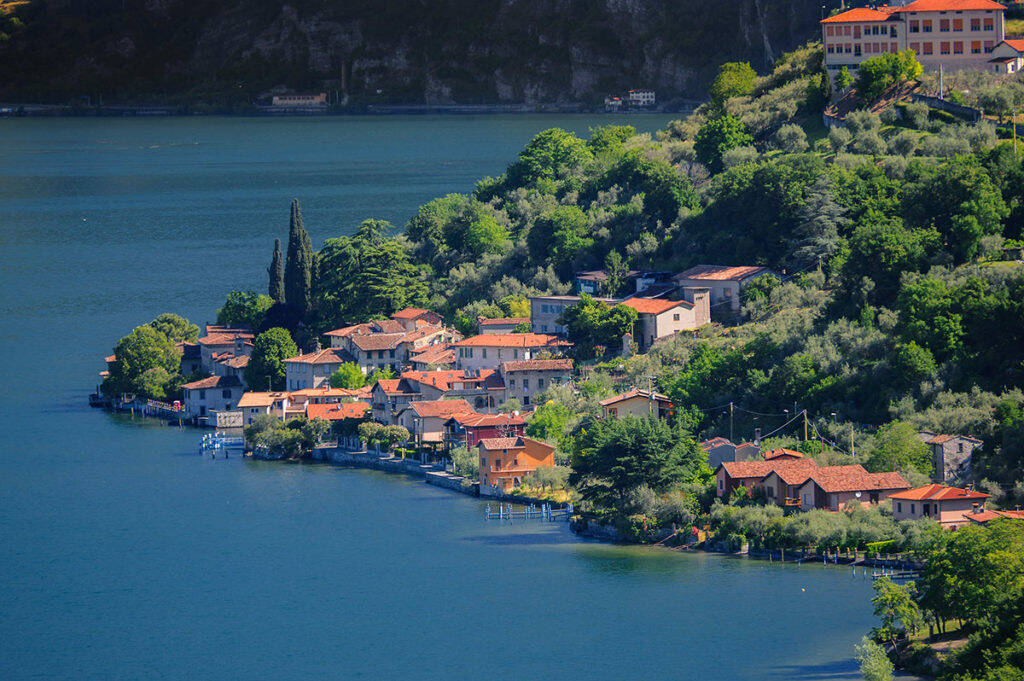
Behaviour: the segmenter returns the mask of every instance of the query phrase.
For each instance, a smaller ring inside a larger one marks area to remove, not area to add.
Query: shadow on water
[[[816,681],[828,681],[834,679],[858,679],[862,678],[853,661],[849,659],[814,664],[800,665],[780,665],[770,668],[773,676],[780,678],[797,680],[802,679],[812,679]]]
[[[562,533],[509,533],[511,534],[463,536],[461,540],[473,543],[496,546],[519,545],[567,545],[579,543],[573,536],[568,536]]]

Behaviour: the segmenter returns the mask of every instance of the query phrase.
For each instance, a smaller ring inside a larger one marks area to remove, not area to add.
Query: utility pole
[[[730,441],[733,441],[733,402],[729,402],[730,425]]]
[[[1013,113],[1012,123],[1013,137],[1013,144],[1015,160],[1017,157],[1017,110],[1018,109],[1014,108]]]
[[[851,456],[855,455],[854,431],[854,425],[851,422],[850,431],[850,442]]]
[[[803,410],[804,432],[804,441],[807,441],[808,437],[808,418],[807,409]]]

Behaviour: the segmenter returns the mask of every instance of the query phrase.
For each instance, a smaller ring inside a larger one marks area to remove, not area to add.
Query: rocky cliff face
[[[295,0],[287,4],[255,0],[220,3],[209,0],[96,0],[85,9],[70,0],[34,0],[20,11],[28,27],[0,48],[0,94],[8,98],[21,94],[58,97],[84,93],[133,98],[199,98],[244,101],[276,87],[346,91],[355,102],[448,104],[453,103],[596,102],[606,93],[641,87],[657,89],[660,100],[702,97],[719,63],[743,59],[763,71],[778,54],[814,37],[821,4],[804,0],[419,0]]]

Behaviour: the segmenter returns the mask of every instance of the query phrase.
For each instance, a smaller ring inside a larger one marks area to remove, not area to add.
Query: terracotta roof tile
[[[497,326],[504,325],[513,326],[524,323],[528,323],[531,321],[529,317],[518,317],[514,318],[478,318],[478,326]]]
[[[795,450],[780,448],[765,453],[764,457],[766,461],[784,457],[789,457],[797,459],[803,458],[805,456],[800,452]]]
[[[863,8],[855,8],[839,14],[826,18],[818,23],[864,22],[883,21],[888,20],[892,13],[892,8],[887,8],[887,10],[879,10]]]
[[[268,392],[246,391],[240,399],[237,406],[240,408],[251,407],[261,407],[270,406],[287,398],[289,394],[282,392]]]
[[[386,334],[364,334],[352,336],[352,343],[361,350],[368,351],[388,350],[396,348],[405,340],[406,334],[404,333]]]
[[[516,414],[482,414],[474,412],[454,414],[449,421],[454,420],[461,426],[465,428],[514,426],[525,425],[526,422],[523,416]]]
[[[675,280],[692,279],[714,281],[732,281],[745,279],[772,271],[767,268],[758,266],[731,266],[709,265],[697,265],[674,277]]]
[[[322,419],[332,421],[353,418],[363,418],[368,410],[370,409],[370,405],[364,402],[349,402],[347,403],[309,404],[306,407],[306,414],[308,419]]]
[[[219,376],[215,375],[182,385],[183,389],[193,390],[196,389],[223,388],[240,386],[242,385],[237,376]]]
[[[760,479],[775,471],[790,469],[801,472],[817,468],[816,462],[809,459],[793,460],[761,461],[741,461],[723,462],[720,466],[731,479]]]
[[[565,346],[572,345],[568,342],[553,335],[545,334],[524,333],[520,334],[485,334],[469,337],[454,343],[452,347],[496,347],[529,348]]]
[[[640,314],[652,314],[656,315],[661,314],[677,307],[692,308],[694,304],[681,300],[674,301],[661,299],[639,298],[630,298],[623,301],[621,304],[634,309]]]
[[[1024,520],[1024,511],[1018,510],[984,510],[976,513],[967,513],[965,517],[974,522],[983,524],[995,519],[1002,518],[1017,520]]]
[[[1005,6],[991,0],[917,0],[904,6],[891,8],[894,13],[911,12],[950,11],[981,10],[1006,10]]]
[[[429,310],[409,307],[398,311],[391,315],[392,319],[409,319],[407,320],[415,319],[420,316],[429,312]]]
[[[962,499],[986,499],[992,496],[985,493],[933,483],[928,485],[907,490],[891,495],[892,498],[904,500],[935,500],[940,501]]]
[[[638,397],[646,399],[652,399],[661,402],[670,402],[668,397],[659,393],[642,390],[635,388],[624,393],[600,401],[601,406],[607,406]]]
[[[328,348],[318,351],[286,359],[283,361],[287,363],[320,364],[338,364],[353,361],[354,358],[347,352],[340,348]]]
[[[460,413],[473,412],[473,407],[463,399],[455,400],[441,400],[413,402],[410,407],[419,416],[424,418],[433,417],[447,418]]]
[[[707,450],[723,445],[732,445],[733,443],[729,440],[723,437],[717,437],[698,443],[701,447]]]
[[[557,359],[527,360],[504,362],[502,366],[505,372],[532,371],[572,371],[574,366],[573,360],[568,358],[561,358]]]
[[[861,465],[844,465],[818,468],[811,473],[809,477],[824,491],[830,493],[892,489],[906,489],[910,485],[897,473],[868,473]]]

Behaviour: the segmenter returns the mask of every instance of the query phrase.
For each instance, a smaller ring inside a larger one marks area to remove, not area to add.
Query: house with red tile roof
[[[739,312],[741,304],[740,291],[762,275],[769,275],[778,278],[778,274],[766,267],[750,266],[696,265],[675,276],[673,280],[678,286],[693,288],[707,288],[710,292],[710,306],[718,312]]]
[[[930,518],[935,520],[948,529],[956,529],[970,522],[969,515],[977,511],[984,511],[986,502],[992,495],[970,489],[953,487],[940,484],[930,484],[924,486],[906,490],[890,495],[893,506],[893,516],[896,520]]]
[[[229,354],[236,356],[251,355],[253,344],[254,334],[247,329],[208,325],[206,329],[207,333],[198,339],[196,343],[199,347],[200,357],[200,364],[203,370],[210,373],[214,373],[214,356]]]
[[[470,370],[497,369],[503,362],[534,359],[541,353],[558,354],[572,346],[569,342],[550,334],[522,333],[514,334],[483,334],[463,339],[451,345],[456,353],[456,368]]]
[[[245,391],[240,398],[236,406],[243,414],[243,425],[250,425],[259,415],[271,415],[283,420],[286,409],[290,404],[289,392],[271,392]]]
[[[411,382],[403,378],[378,380],[371,388],[370,400],[373,419],[378,422],[389,425],[393,425],[398,412],[413,401],[428,399],[415,388]]]
[[[966,516],[969,521],[981,525],[987,525],[990,521],[1000,519],[1006,519],[1018,521],[1024,521],[1024,511],[1020,510],[989,510],[979,507],[979,509],[974,510]]]
[[[443,318],[437,313],[429,310],[417,308],[404,308],[391,315],[391,319],[400,322],[406,330],[411,332],[424,325],[439,326],[443,325]]]
[[[925,70],[936,71],[943,67],[948,72],[964,70],[1006,72],[998,61],[993,63],[995,47],[1004,41],[1004,18],[1005,6],[992,0],[917,0],[901,6],[880,6],[876,8],[856,8],[828,17],[820,22],[827,70],[832,78],[845,66],[853,74],[863,60],[882,54],[912,49]],[[1012,49],[1006,49],[1000,55],[1012,56]]]
[[[341,348],[325,348],[284,360],[286,371],[286,387],[288,391],[295,391],[312,388],[319,388],[325,385],[329,385],[330,376],[340,368],[342,364],[353,360],[352,356]],[[262,386],[252,386],[257,389]]]
[[[728,499],[738,487],[745,487],[752,493],[758,491],[766,477],[776,471],[786,471],[804,475],[798,484],[802,484],[811,470],[818,467],[812,459],[783,459],[772,461],[757,460],[751,461],[730,461],[722,462],[715,471],[716,479],[716,493],[719,498]],[[776,499],[786,498],[787,494],[781,492],[776,495]]]
[[[187,413],[204,424],[208,423],[210,418],[217,412],[233,411],[244,392],[244,387],[237,377],[214,375],[203,379],[187,383],[182,386],[184,408]]]
[[[800,508],[806,511],[816,507],[831,510],[840,510],[852,503],[859,503],[865,505],[878,503],[898,493],[909,489],[910,485],[899,473],[893,472],[868,473],[861,465],[842,465],[816,468],[809,472],[808,479],[800,486],[798,497]]]
[[[456,414],[473,413],[473,408],[465,399],[450,399],[448,400],[428,400],[414,401],[399,411],[396,417],[396,424],[405,427],[411,434],[415,442],[420,444],[429,443],[440,444],[444,438],[444,423]]]
[[[989,63],[992,73],[1009,74],[1019,72],[1024,66],[1024,39],[1015,39],[1007,38],[996,45],[990,55]]]
[[[501,364],[500,371],[505,387],[504,401],[515,399],[525,408],[535,406],[535,396],[553,386],[571,381],[574,369],[573,359],[568,358],[558,358],[554,359],[537,359],[506,362]]]
[[[445,446],[448,450],[461,446],[473,449],[483,438],[511,437],[525,435],[526,418],[517,413],[484,414],[476,412],[467,412],[454,415],[445,422]]]
[[[643,390],[635,388],[628,391],[600,401],[604,418],[615,418],[620,419],[629,416],[643,417],[652,416],[664,419],[672,415],[674,406],[667,396],[653,391]]]
[[[688,287],[679,289],[683,295],[683,299],[673,300],[662,298],[631,297],[624,300],[619,304],[635,309],[639,317],[634,329],[634,337],[640,351],[646,351],[658,340],[674,335],[683,331],[692,331],[710,322],[710,289],[702,287],[698,288]]]
[[[424,371],[438,369],[436,368],[447,369],[452,368],[455,362],[455,353],[452,349],[450,343],[439,343],[420,350],[409,356],[409,363],[412,370]]]
[[[803,453],[792,449],[778,448],[780,449],[771,450],[763,454],[763,456],[766,461],[779,460],[792,460],[804,458]]]
[[[368,415],[370,404],[363,402],[347,402],[343,403],[306,404],[306,415],[308,419],[321,419],[333,422],[348,420],[364,420]]]
[[[554,446],[523,436],[488,438],[481,439],[477,445],[480,458],[480,496],[489,496],[509,492],[539,468],[554,466]]]

